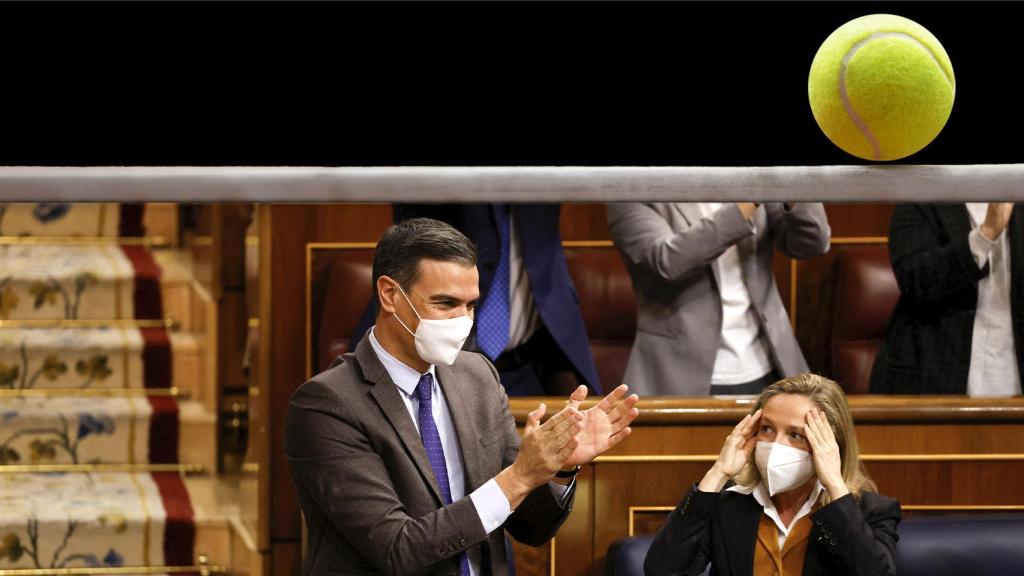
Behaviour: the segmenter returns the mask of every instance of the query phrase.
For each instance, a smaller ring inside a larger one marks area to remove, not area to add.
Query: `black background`
[[[952,60],[957,83],[955,107],[945,129],[929,147],[900,162],[919,164],[1021,163],[1024,127],[1022,7],[1019,3],[915,2],[794,3],[762,2],[286,3],[52,3],[0,4],[0,38],[5,70],[1,87],[0,165],[801,165],[865,163],[830,144],[809,113],[806,83],[810,62],[824,38],[847,20],[870,13],[894,13],[916,20],[938,37]]]

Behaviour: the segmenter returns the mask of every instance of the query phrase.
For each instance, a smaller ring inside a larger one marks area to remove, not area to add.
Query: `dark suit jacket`
[[[669,517],[667,522],[656,536],[646,557],[644,568],[646,576],[681,576],[702,574],[710,561],[712,575],[752,576],[758,525],[763,509],[753,496],[725,490],[718,493],[703,493],[694,486]],[[859,501],[849,494],[810,514],[812,523],[802,575],[807,576],[825,575],[876,576],[895,574],[895,550],[898,539],[897,526],[900,520],[900,507],[898,501],[872,492],[865,492]]]
[[[522,249],[521,253],[530,283],[532,294],[541,320],[563,353],[593,392],[600,393],[601,389],[574,285],[568,271],[559,230],[560,204],[511,204]],[[479,257],[478,265],[481,302],[485,301],[492,282],[500,253],[500,240],[491,204],[458,204],[412,205],[395,204],[393,210],[395,223],[417,217],[428,217],[448,223],[463,233],[477,245]],[[353,336],[353,348],[371,326],[376,315],[375,305],[371,304],[361,319]],[[474,348],[474,341],[472,337],[467,343],[467,348]]]
[[[285,450],[308,527],[309,543],[302,575],[357,574],[411,574],[457,576],[459,552],[480,544],[484,575],[506,575],[505,537],[499,528],[487,536],[469,494],[514,461],[521,442],[496,372],[481,354],[462,351],[453,366],[437,366],[436,373],[456,429],[466,476],[466,496],[445,507],[420,436],[398,390],[367,340],[362,341],[354,353],[341,356],[329,368],[298,388],[291,398],[286,415]],[[567,494],[566,507],[559,505],[546,484],[531,493],[503,526],[515,539],[537,546],[551,538],[569,513],[574,494]]]
[[[890,257],[901,294],[873,369],[870,389],[872,393],[905,394],[966,394],[979,281],[989,275],[989,266],[979,269],[970,251],[968,236],[972,228],[965,204],[901,205],[895,209],[890,226]],[[1011,264],[1011,308],[1018,365],[1024,375],[1024,340],[1021,333],[1024,323],[1024,228],[1021,222],[1021,205],[1016,205],[1008,228]]]

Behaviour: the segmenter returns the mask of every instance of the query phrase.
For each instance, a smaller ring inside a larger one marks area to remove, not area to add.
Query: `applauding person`
[[[373,266],[373,283],[379,304],[375,324],[352,353],[337,358],[332,366],[297,388],[288,405],[285,427],[285,450],[310,534],[302,575],[373,574],[436,576],[499,576],[506,573],[505,532],[525,544],[539,545],[551,538],[572,509],[576,475],[581,467],[629,436],[638,398],[621,385],[592,408],[580,410],[588,389],[578,385],[561,410],[540,424],[547,408],[542,404],[530,414],[521,438],[494,366],[482,355],[461,350],[474,322],[476,305],[480,298],[476,251],[471,241],[447,223],[417,218],[389,228],[377,244]]]
[[[830,229],[822,203],[783,204],[723,203],[616,203],[607,205],[609,232],[630,273],[637,300],[637,333],[623,379],[640,395],[756,395],[775,380],[809,370],[792,329],[772,272],[775,251],[800,260],[824,254],[829,249]]]
[[[1021,374],[1024,370],[1024,340],[1020,336],[1020,326],[1024,325],[1024,295],[1019,288],[1024,278],[1024,228],[1020,220],[1020,209],[1010,203],[906,204],[896,207],[890,224],[889,249],[893,271],[902,293],[888,325],[885,342],[878,352],[871,379],[871,394],[961,394],[996,397],[1021,395]]]
[[[702,574],[710,561],[713,574],[833,574],[870,575],[893,574],[900,509],[898,501],[879,494],[861,464],[851,416],[843,393],[837,384],[818,375],[802,374],[773,383],[763,391],[753,409],[729,434],[717,460],[698,485],[692,487],[653,541],[644,565],[647,576]]]

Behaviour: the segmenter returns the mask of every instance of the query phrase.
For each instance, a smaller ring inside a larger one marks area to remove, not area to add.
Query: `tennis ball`
[[[840,27],[827,37],[814,57],[809,73],[808,92],[813,116],[826,136],[841,149],[862,159],[884,161],[900,159],[915,153],[930,143],[943,128],[951,113],[955,91],[954,73],[948,56],[938,40],[925,28],[909,19],[890,14],[874,14],[853,19]]]

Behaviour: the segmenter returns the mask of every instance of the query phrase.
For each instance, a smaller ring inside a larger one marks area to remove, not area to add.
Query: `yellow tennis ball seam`
[[[926,52],[950,84],[955,93],[955,84],[939,61],[936,55],[927,45],[911,34],[898,31],[888,31],[884,32],[875,32],[853,44],[843,57],[840,67],[839,90],[842,103],[850,119],[871,145],[874,159],[879,160],[882,156],[881,147],[875,136],[861,117],[857,114],[849,100],[846,88],[846,76],[849,62],[858,50],[871,41],[886,38],[896,37],[909,39]]]

